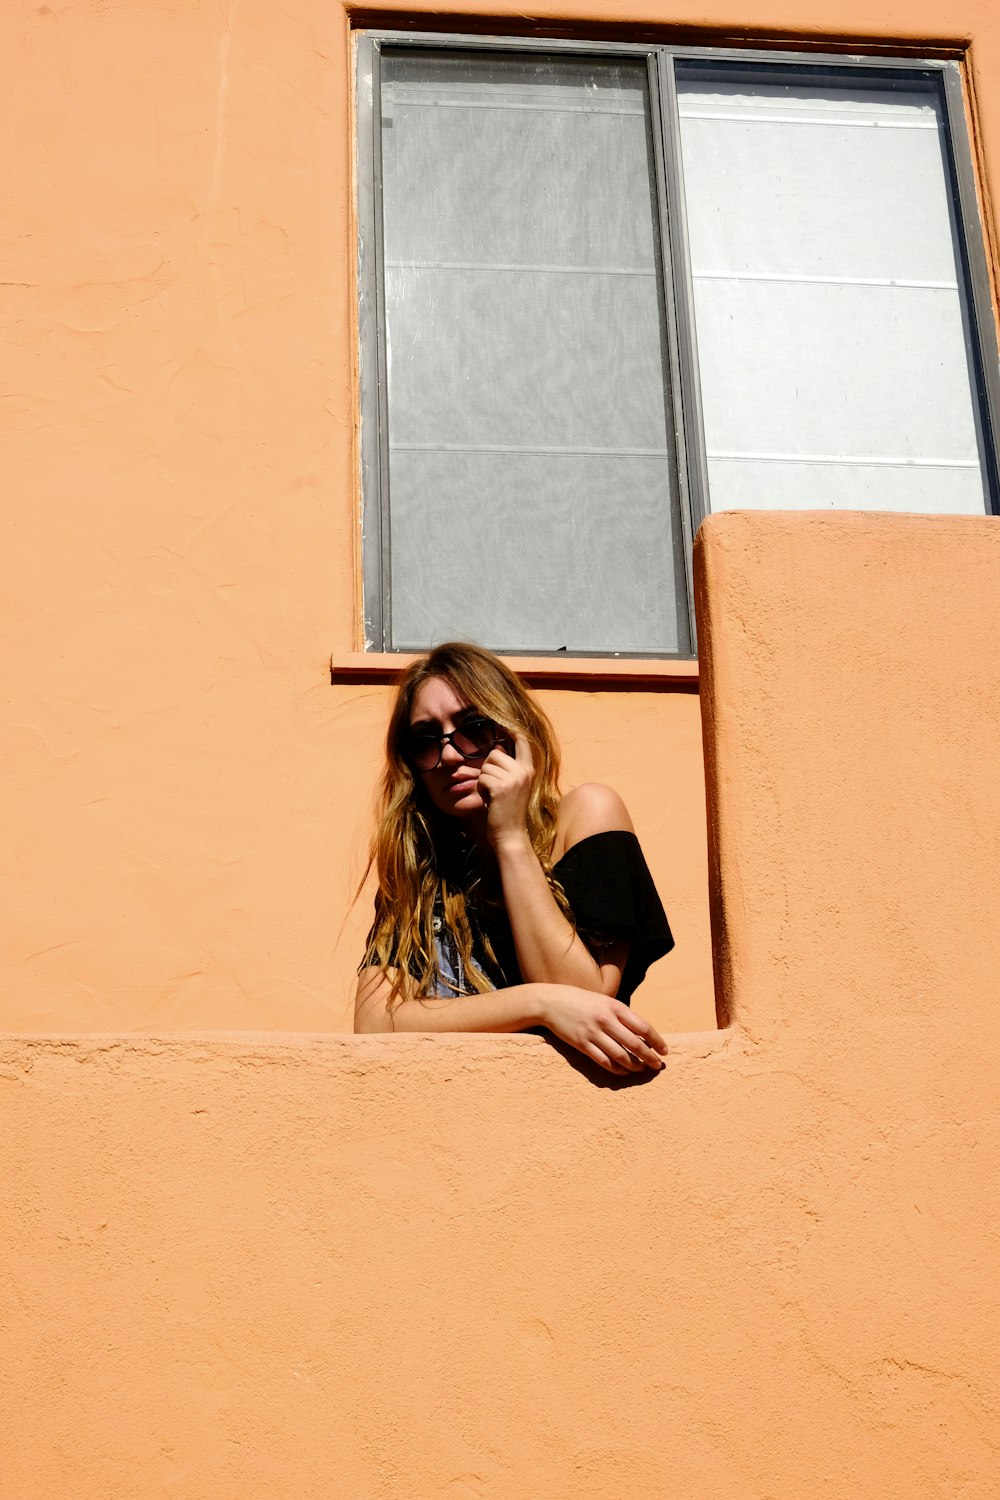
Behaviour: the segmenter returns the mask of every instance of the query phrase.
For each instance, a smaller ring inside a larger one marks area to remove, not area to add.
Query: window
[[[374,650],[415,650],[457,634],[506,652],[691,656],[690,550],[694,530],[707,511],[735,507],[847,507],[982,514],[999,508],[994,446],[996,345],[957,66],[589,43],[385,34],[358,37],[363,539],[366,644]]]

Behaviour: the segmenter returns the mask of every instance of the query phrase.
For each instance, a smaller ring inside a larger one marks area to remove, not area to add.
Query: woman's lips
[[[454,778],[449,784],[449,790],[453,795],[462,796],[476,790],[477,786],[478,778],[465,775]]]

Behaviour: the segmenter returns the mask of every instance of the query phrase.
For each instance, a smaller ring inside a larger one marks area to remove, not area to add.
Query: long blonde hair
[[[517,677],[496,655],[473,644],[450,642],[412,663],[401,676],[387,732],[386,757],[368,866],[378,870],[379,887],[363,965],[377,967],[391,976],[390,1005],[402,998],[409,983],[420,993],[430,993],[439,976],[434,938],[434,917],[439,914],[455,939],[468,981],[479,994],[493,988],[473,957],[473,925],[469,909],[490,899],[477,870],[471,869],[457,822],[434,809],[421,781],[406,761],[405,748],[414,697],[425,682],[437,678],[449,684],[460,698],[511,733],[521,732],[530,744],[535,771],[526,818],[528,837],[562,911],[573,921],[566,899],[551,873],[551,855],[556,832],[559,800],[559,749],[550,721]],[[479,934],[487,962],[496,961],[487,934]]]

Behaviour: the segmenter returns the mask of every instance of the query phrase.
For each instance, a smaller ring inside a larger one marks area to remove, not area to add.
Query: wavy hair
[[[432,992],[439,975],[434,938],[434,917],[439,914],[455,939],[469,983],[481,994],[493,988],[473,957],[474,934],[479,936],[487,962],[496,962],[488,937],[475,921],[476,908],[500,902],[499,889],[492,890],[468,855],[459,824],[433,807],[420,779],[406,762],[405,745],[414,698],[422,685],[433,678],[447,682],[461,699],[511,733],[520,732],[530,743],[535,771],[526,817],[528,837],[562,912],[573,921],[564,893],[551,874],[551,856],[557,825],[560,759],[558,745],[550,721],[513,671],[491,652],[472,644],[450,641],[410,664],[400,679],[387,733],[385,770],[382,777],[368,867],[377,869],[379,885],[363,966],[379,967],[391,980],[390,1007],[404,997],[410,982],[419,994]]]

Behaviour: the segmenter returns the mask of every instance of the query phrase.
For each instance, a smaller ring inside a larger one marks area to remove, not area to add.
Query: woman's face
[[[481,819],[486,806],[477,789],[482,762],[465,760],[450,741],[442,745],[440,765],[435,769],[418,775],[435,807],[448,816],[474,820]],[[440,736],[452,733],[468,719],[480,717],[479,711],[464,700],[448,682],[439,678],[425,680],[416,693],[411,706],[409,726],[411,733],[417,729]]]

